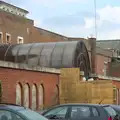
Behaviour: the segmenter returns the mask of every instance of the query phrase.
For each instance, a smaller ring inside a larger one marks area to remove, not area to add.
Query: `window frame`
[[[18,36],[17,39],[17,44],[24,44],[24,38],[20,36]],[[22,42],[19,41],[22,40]]]
[[[97,107],[93,106],[81,105],[72,105],[70,111],[69,117],[71,120],[72,107],[88,107],[90,111],[90,115],[92,115],[89,117],[94,118],[100,117],[100,113]],[[92,108],[95,108],[97,110],[98,114],[98,116],[94,116]],[[84,115],[83,118],[85,118]]]
[[[71,106],[67,105],[69,106],[66,105],[64,106],[59,106],[51,108],[44,112],[42,115],[45,116],[45,114],[46,114],[53,110],[61,107],[62,108],[63,107],[67,107],[67,111],[64,119],[68,119],[70,116],[70,112]]]
[[[74,108],[84,107],[85,109],[85,107],[88,108],[89,108],[90,114],[90,116],[92,114],[91,109],[91,107],[89,106],[79,105],[75,105],[77,106],[71,106],[70,118],[71,120],[72,110]],[[80,117],[82,118],[86,118],[88,117],[82,116]],[[92,117],[93,116],[91,116],[91,117]]]
[[[6,44],[10,44],[11,44],[11,34],[7,33],[6,34]],[[7,38],[8,35],[9,37],[9,43],[8,43]]]

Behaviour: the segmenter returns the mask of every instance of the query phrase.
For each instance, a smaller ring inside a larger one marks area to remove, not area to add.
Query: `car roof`
[[[21,106],[13,104],[8,104],[0,103],[0,109],[10,109],[16,111],[17,111],[25,109],[23,106]]]
[[[120,110],[120,105],[110,105],[111,107],[115,109]]]
[[[95,107],[99,106],[106,107],[104,106],[109,106],[111,105],[101,104],[94,104],[82,103],[66,103],[68,104],[63,104],[54,106],[52,107],[65,106],[80,106],[78,105],[85,106],[95,106],[93,107],[97,106]]]

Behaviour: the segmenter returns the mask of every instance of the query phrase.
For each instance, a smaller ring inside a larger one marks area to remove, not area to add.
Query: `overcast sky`
[[[29,11],[29,13],[28,17],[34,20],[35,20],[35,26],[49,30],[66,36],[73,37],[85,37],[95,36],[94,11],[94,0],[3,0],[7,2],[23,8]],[[119,39],[120,37],[120,0],[96,0],[97,10],[97,31],[98,35],[97,38],[100,39]]]

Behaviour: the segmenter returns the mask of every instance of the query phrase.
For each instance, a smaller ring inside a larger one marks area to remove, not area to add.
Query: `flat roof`
[[[33,67],[31,68],[29,67],[25,64],[14,63],[12,62],[0,61],[0,68],[5,68],[14,69],[19,70],[17,69],[31,71],[42,72],[54,74],[60,74],[60,69],[51,68],[43,67]]]
[[[98,40],[95,42],[111,42],[114,41],[112,42],[116,41],[120,41],[120,39],[111,39],[109,40]]]

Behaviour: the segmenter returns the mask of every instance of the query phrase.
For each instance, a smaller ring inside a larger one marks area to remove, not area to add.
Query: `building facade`
[[[100,48],[96,48],[96,41],[95,39],[73,38],[65,37],[65,36],[54,33],[34,26],[34,21],[30,19],[29,20],[26,16],[28,13],[29,12],[25,10],[12,5],[1,1],[0,4],[0,43],[5,44],[20,44],[44,42],[51,42],[70,41],[78,41],[82,40],[85,44],[87,48],[89,55],[92,71],[92,73],[96,74],[100,74],[104,75],[104,71],[106,64],[102,64],[107,62],[103,59],[108,59],[110,58],[109,54],[108,57],[104,54],[102,53],[106,50],[101,50],[102,52],[98,52],[98,54],[95,53],[97,53],[96,50]],[[101,49],[103,49],[102,47]],[[109,59],[108,61],[110,61]]]
[[[1,102],[8,103],[10,103],[22,105],[28,108],[30,108],[34,110],[39,110],[59,103],[59,86],[59,77],[60,71],[55,69],[44,68],[40,68],[28,69],[26,66],[24,69],[19,67],[19,65],[14,63],[9,63],[1,61],[0,62],[0,79],[1,87],[2,95]]]
[[[26,16],[28,13],[29,12],[25,10],[17,7],[15,6],[2,1],[0,1],[0,43],[7,44],[21,44],[25,43],[42,42],[49,42],[62,41],[66,41],[68,38],[64,36],[39,28],[35,27],[34,25],[34,21],[30,19],[29,20]]]

